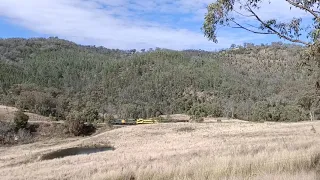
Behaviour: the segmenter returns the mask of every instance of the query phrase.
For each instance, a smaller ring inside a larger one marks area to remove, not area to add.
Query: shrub
[[[296,106],[285,106],[284,109],[283,113],[281,115],[281,119],[279,120],[284,121],[288,121],[295,122],[305,120],[307,119],[307,117],[303,111]]]
[[[93,134],[96,130],[96,127],[92,124],[84,124],[82,135],[89,135]]]
[[[294,121],[294,122],[303,120],[307,119],[306,113],[301,109],[298,106],[290,105],[277,104],[271,105],[266,102],[258,102],[253,106],[253,111],[251,116],[251,120],[256,121]]]
[[[105,116],[104,121],[104,122],[109,123],[114,120],[115,120],[114,116],[110,114],[109,114]]]
[[[50,114],[49,117],[50,121],[58,121],[58,118],[53,116]]]
[[[211,115],[214,117],[222,117],[223,115],[223,111],[222,107],[218,106],[213,106],[212,110],[211,111]]]
[[[70,134],[68,129],[66,123],[39,123],[37,129],[36,133],[40,136],[43,137],[48,137],[53,138],[57,137],[62,138],[68,137],[72,134]]]
[[[15,136],[15,139],[14,140],[21,143],[29,143],[33,141],[33,137],[31,132],[27,129],[19,129]]]
[[[283,121],[283,114],[285,110],[285,106],[279,104],[277,105],[276,105],[272,107],[269,108],[268,117],[268,119],[266,120],[273,121]]]
[[[7,122],[0,121],[0,144],[11,144],[14,138],[14,126],[11,124]]]
[[[76,119],[74,120],[68,120],[67,123],[68,131],[72,134],[76,136],[79,136],[83,134],[84,130],[84,122],[79,121],[81,120],[76,120]]]
[[[188,112],[189,115],[192,115],[198,117],[196,118],[204,117],[211,113],[210,111],[210,107],[206,104],[194,104]]]
[[[81,118],[81,114],[79,112],[75,111],[72,112],[68,114],[70,115],[67,116],[66,123],[68,130],[70,133],[76,136],[83,134],[84,130],[84,122]]]
[[[251,117],[249,118],[253,121],[264,121],[268,120],[268,112],[269,110],[268,103],[264,101],[259,102],[255,103],[253,108]]]
[[[82,117],[81,117],[85,122],[89,122],[91,123],[99,119],[99,114],[97,110],[93,107],[88,107],[84,109],[81,114]]]
[[[15,130],[18,131],[20,129],[25,129],[27,126],[29,118],[29,116],[25,114],[20,110],[19,109],[16,113],[15,111],[14,118]]]
[[[28,143],[32,142],[33,138],[32,134],[28,128],[25,128],[16,130],[14,124],[8,122],[4,122],[0,121],[0,144],[5,145],[11,145],[19,143]]]
[[[84,116],[80,113],[78,111],[74,111],[70,113],[69,114],[67,117],[66,124],[68,131],[72,134],[76,136],[84,135],[88,135],[94,132],[97,129],[91,124],[85,124]]]

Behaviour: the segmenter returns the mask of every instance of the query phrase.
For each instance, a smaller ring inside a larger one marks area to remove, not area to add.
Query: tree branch
[[[317,14],[316,13],[316,12],[311,9],[297,3],[295,3],[290,0],[286,0],[288,3],[296,7],[304,10],[310,13],[317,19],[319,19],[319,15]]]
[[[237,25],[237,27],[231,27],[234,28],[241,28],[253,33],[258,34],[275,34],[273,33],[267,32],[263,32],[255,31],[243,26],[236,22],[236,21],[233,20],[231,21]]]
[[[255,18],[265,27],[269,29],[269,30],[273,32],[273,33],[270,34],[275,34],[282,38],[283,38],[289,41],[303,44],[308,46],[311,44],[306,42],[305,42],[298,39],[294,39],[287,36],[283,35],[276,30],[274,29],[263,21],[264,20],[261,20],[257,14],[251,9],[249,5],[245,6],[247,7],[248,11],[252,13]]]
[[[254,28],[258,29],[260,28],[253,25],[246,23],[245,24],[247,25]]]
[[[253,15],[246,15],[235,10],[233,10],[233,11],[242,16],[247,17],[253,17]]]

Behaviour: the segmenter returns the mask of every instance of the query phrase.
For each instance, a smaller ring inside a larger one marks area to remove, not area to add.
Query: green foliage
[[[100,120],[99,114],[110,114],[123,118],[144,118],[157,117],[162,114],[181,113],[188,113],[196,119],[207,116],[219,117],[226,116],[250,120],[271,120],[280,121],[289,118],[284,118],[278,113],[288,106],[293,107],[300,105],[298,99],[303,96],[299,91],[305,87],[311,87],[314,79],[306,68],[300,68],[296,65],[300,63],[302,51],[306,49],[300,46],[277,43],[260,46],[246,43],[242,46],[217,52],[209,52],[197,50],[174,51],[161,49],[155,51],[131,53],[124,51],[77,45],[73,43],[55,38],[47,39],[8,39],[0,40],[1,77],[0,103],[14,106],[57,119],[68,119],[67,115],[75,111],[77,115],[71,118],[90,123]],[[281,106],[274,107],[274,103],[268,101],[282,102]],[[268,103],[267,108],[260,104],[262,102]],[[310,96],[313,103],[316,96]],[[80,123],[74,126],[81,127]],[[300,106],[304,111],[308,110]]]
[[[298,106],[288,105],[290,106],[285,106],[285,107],[282,114],[281,113],[281,117],[280,121],[287,121],[294,122],[301,121],[309,119],[308,118],[305,112],[306,111],[301,110]]]
[[[27,126],[29,118],[29,116],[25,114],[20,110],[19,110],[15,112],[14,117],[15,130],[18,131],[20,129],[25,129]]]
[[[66,119],[66,124],[68,131],[72,134],[76,136],[85,135],[89,135],[93,133],[96,129],[91,123],[86,123],[87,120],[88,122],[88,117],[92,117],[91,115],[87,116],[85,115],[88,115],[83,112],[73,111],[69,113]]]
[[[82,117],[81,113],[74,111],[70,113],[69,113],[68,117],[67,115],[66,123],[68,130],[70,133],[76,136],[79,136],[83,134],[84,133],[85,125],[83,120]]]
[[[255,103],[253,108],[251,120],[256,121],[264,121],[268,120],[268,118],[269,106],[267,102],[262,101],[260,102]]]
[[[268,114],[268,119],[266,120],[273,121],[290,121],[287,118],[288,113],[287,110],[287,109],[291,108],[289,106],[285,106],[280,104],[274,106],[270,106],[267,110]],[[300,117],[299,115],[298,117]]]
[[[81,117],[85,122],[89,122],[92,123],[97,120],[99,119],[99,114],[96,108],[92,107],[86,107],[81,113]]]
[[[254,121],[286,121],[295,122],[300,121],[307,120],[307,117],[305,111],[300,108],[296,105],[290,105],[276,104],[272,105],[265,101],[261,102],[259,102],[255,104],[251,118]]]
[[[14,126],[8,123],[9,122],[0,121],[0,144],[8,144],[12,143],[12,140],[13,142],[15,132],[14,131]]]
[[[217,42],[217,31],[219,26],[228,26],[243,29],[252,33],[259,34],[267,34],[276,35],[280,38],[282,38],[292,42],[299,43],[306,45],[312,44],[306,41],[302,41],[300,37],[303,31],[308,31],[306,38],[313,42],[317,42],[320,35],[319,30],[320,14],[312,9],[315,7],[319,8],[320,4],[318,1],[307,1],[303,0],[289,1],[285,1],[288,5],[288,9],[293,7],[298,9],[302,12],[309,13],[312,26],[308,27],[304,26],[302,17],[296,17],[292,14],[292,19],[286,22],[275,19],[264,19],[256,13],[264,4],[265,0],[248,0],[244,1],[226,0],[217,0],[207,6],[207,11],[202,29],[206,37],[210,40]],[[244,18],[250,18],[249,22],[255,21],[251,24],[245,23],[246,22]]]
[[[9,123],[11,122],[0,121],[0,145],[11,145],[21,143],[29,143],[33,141],[33,137],[31,132],[30,129],[26,128],[17,129],[15,125],[16,124]]]
[[[211,110],[212,110],[210,106],[207,104],[194,104],[188,112],[188,114],[197,117],[195,118],[205,117],[209,115],[210,113],[211,115]]]
[[[21,84],[17,85],[13,85],[9,91],[15,102],[15,106],[22,109],[30,110],[30,111],[41,115],[48,116],[52,115],[52,116],[64,118],[65,117],[64,112],[65,112],[67,108],[64,104],[65,98],[64,100],[61,96],[61,92],[57,89],[53,88],[46,88],[33,84]]]

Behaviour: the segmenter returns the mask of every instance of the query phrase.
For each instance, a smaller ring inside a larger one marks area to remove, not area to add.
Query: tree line
[[[279,43],[273,43],[269,45],[255,45],[248,43],[215,52],[195,50],[176,51],[158,48],[154,50],[144,51],[128,51],[91,46],[83,46],[64,40],[56,38],[34,38],[28,39],[0,39],[0,100],[2,104],[14,106],[57,119],[65,119],[74,112],[79,112],[87,122],[102,120],[101,115],[125,118],[135,118],[156,117],[163,114],[186,113],[196,118],[208,116],[219,117],[224,116],[254,121],[298,121],[317,118],[319,108],[317,96],[314,95],[314,73],[306,66],[301,66],[302,59],[306,48],[301,46]]]

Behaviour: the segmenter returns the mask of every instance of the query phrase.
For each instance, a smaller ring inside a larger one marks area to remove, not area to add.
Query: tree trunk
[[[310,116],[310,120],[313,121],[314,119],[314,115],[315,117],[314,112],[315,111],[310,110],[309,114]]]

